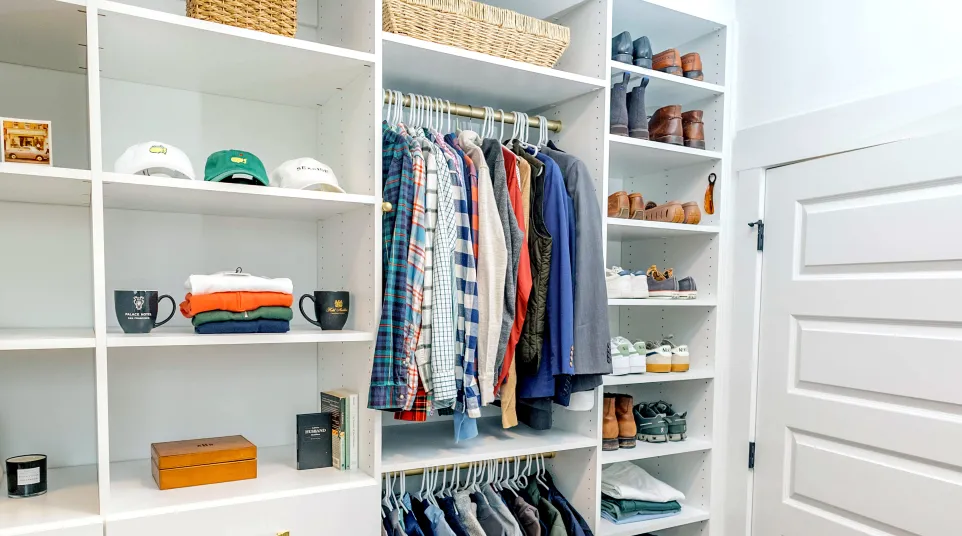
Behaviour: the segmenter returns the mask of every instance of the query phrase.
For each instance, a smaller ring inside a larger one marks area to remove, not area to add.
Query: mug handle
[[[174,299],[169,295],[162,295],[158,300],[158,310],[160,302],[164,299],[169,299],[172,305],[172,309],[169,315],[163,320],[153,325],[154,328],[159,327],[171,320],[175,313],[177,309],[177,305]]]
[[[316,303],[313,295],[309,294],[304,294],[299,301],[299,309],[303,317],[309,322],[317,327],[321,327],[320,323],[315,320],[310,318],[303,308],[303,301],[306,299],[311,299],[312,303]]]

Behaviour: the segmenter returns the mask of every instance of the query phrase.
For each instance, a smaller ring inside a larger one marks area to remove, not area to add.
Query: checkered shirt
[[[433,390],[432,347],[433,340],[432,327],[433,304],[436,297],[433,291],[435,280],[434,268],[435,260],[434,251],[438,214],[438,163],[436,158],[440,152],[421,133],[417,138],[420,143],[426,167],[425,200],[425,246],[423,252],[424,263],[423,276],[423,297],[421,309],[421,327],[416,349],[415,356],[423,391],[430,394]],[[442,301],[451,294],[438,294]]]

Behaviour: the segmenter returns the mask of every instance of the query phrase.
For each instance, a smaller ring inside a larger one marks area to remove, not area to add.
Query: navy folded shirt
[[[200,325],[195,327],[195,333],[202,334],[254,333],[285,333],[289,331],[291,322],[280,320],[259,319],[250,321],[232,321],[212,322]]]

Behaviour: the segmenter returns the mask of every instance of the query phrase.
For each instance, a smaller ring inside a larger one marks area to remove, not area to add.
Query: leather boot
[[[679,145],[684,145],[684,141],[681,111],[681,105],[669,105],[656,110],[649,123],[649,131],[650,139],[654,141]]]
[[[604,394],[604,401],[603,426],[602,430],[603,440],[603,451],[613,451],[619,449],[619,425],[615,409],[615,395],[611,394]]]
[[[658,54],[653,57],[653,69],[667,73],[682,76],[683,72],[681,61],[681,55],[677,49],[668,49]]]
[[[629,132],[628,126],[629,118],[627,106],[627,83],[630,76],[626,72],[622,82],[614,84],[611,89],[610,118],[610,133],[623,136],[627,136]]]
[[[682,113],[682,118],[684,145],[688,147],[702,149],[706,148],[704,127],[702,110],[693,110]]]
[[[608,196],[608,217],[628,219],[630,213],[629,202],[629,195],[624,191],[619,191]]]
[[[615,399],[615,406],[616,418],[618,422],[619,432],[618,440],[619,442],[619,448],[626,449],[634,448],[637,431],[636,425],[633,414],[633,398],[629,395],[618,394]]]
[[[652,51],[650,42],[648,36],[642,36],[633,42],[633,49],[634,65],[640,67],[651,69],[652,65]]]
[[[687,78],[701,81],[704,79],[703,70],[701,59],[699,53],[688,53],[681,57],[683,76]]]
[[[642,194],[636,192],[629,195],[628,198],[630,203],[629,218],[637,220],[644,220],[645,204]]]
[[[633,60],[632,49],[632,39],[629,32],[625,31],[612,38],[612,48],[611,52],[613,60],[624,63],[631,64]]]
[[[645,92],[649,81],[649,77],[643,77],[639,86],[635,87],[630,93],[627,98],[628,108],[628,133],[630,137],[640,139],[649,140],[648,124],[645,103]]]

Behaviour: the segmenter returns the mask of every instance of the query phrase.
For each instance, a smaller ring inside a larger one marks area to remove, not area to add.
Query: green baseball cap
[[[258,184],[269,186],[270,182],[265,168],[259,158],[247,151],[235,150],[225,150],[212,153],[206,161],[204,180],[214,182],[232,182]]]

